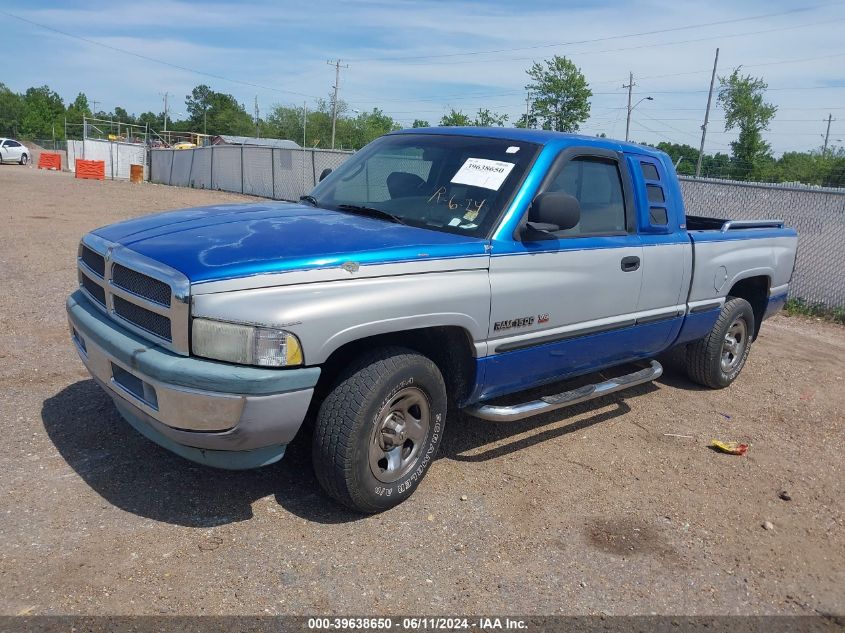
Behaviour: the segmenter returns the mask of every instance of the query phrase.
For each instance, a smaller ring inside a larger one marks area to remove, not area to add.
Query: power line
[[[470,56],[551,48],[581,44],[623,39],[708,27],[761,19],[811,11],[833,5],[838,3],[802,7],[781,12],[771,13],[728,20],[724,20],[706,23],[693,24],[641,32],[615,35],[589,39],[521,47],[470,51],[458,53],[437,54],[431,55],[393,56],[385,56],[353,59],[352,61],[360,62],[365,61],[401,61],[413,59],[427,59],[448,58],[464,56]]]
[[[633,46],[599,50],[575,51],[567,54],[571,57],[575,56],[608,53],[676,45],[694,43],[755,35],[766,34],[835,23],[845,21],[845,17],[827,20],[754,31],[749,31],[738,33],[717,35],[691,39],[641,44]],[[533,61],[534,57],[502,57],[477,60],[439,61],[415,63],[406,61],[406,65],[418,65],[422,66],[470,64],[509,61]]]
[[[183,66],[128,50],[67,32],[23,17],[0,9],[1,14],[52,32],[111,50],[135,57],[144,60],[187,72],[242,85],[280,93],[297,95],[317,99],[318,97],[299,92],[281,89],[227,77]]]
[[[388,102],[400,103],[435,102],[446,100],[471,100],[477,98],[483,98],[503,96],[514,96],[523,94],[523,89],[515,89],[499,92],[490,92],[469,94],[465,92],[448,94],[433,98],[424,97],[420,98],[386,98],[370,101],[361,101],[357,103],[384,103]],[[798,58],[748,64],[742,64],[742,68],[782,65],[808,62],[841,57],[845,56],[845,52],[819,56]],[[706,73],[711,73],[712,68],[707,69],[655,75],[638,76],[638,80],[666,78]],[[591,85],[611,83],[618,83],[618,79],[591,81]],[[594,95],[618,94],[616,92],[593,92]],[[355,96],[354,92],[350,94]]]

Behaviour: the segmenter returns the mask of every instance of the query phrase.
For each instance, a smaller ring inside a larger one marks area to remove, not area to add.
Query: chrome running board
[[[663,372],[662,364],[652,359],[650,367],[599,383],[587,385],[578,388],[517,405],[505,406],[478,404],[467,407],[463,411],[470,415],[487,421],[500,422],[515,421],[561,408],[573,405],[652,381],[660,377]]]

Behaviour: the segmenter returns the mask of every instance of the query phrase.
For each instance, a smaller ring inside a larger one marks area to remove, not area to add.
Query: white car
[[[6,138],[0,138],[0,163],[18,163],[22,165],[27,165],[33,153],[28,148],[21,143],[15,140]]]

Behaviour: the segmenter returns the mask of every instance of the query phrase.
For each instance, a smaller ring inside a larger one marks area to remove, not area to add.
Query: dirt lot
[[[320,492],[310,467],[307,438],[299,437],[282,462],[258,471],[231,473],[195,466],[151,444],[121,420],[107,396],[90,381],[68,338],[63,300],[76,286],[74,262],[78,237],[99,225],[163,209],[248,200],[237,195],[117,182],[75,181],[67,174],[4,165],[0,170],[3,228],[0,232],[0,275],[5,289],[0,300],[0,500],[0,613],[360,614],[481,613],[516,614],[630,614],[845,613],[845,460],[845,328],[781,315],[767,322],[739,382],[725,391],[704,391],[670,370],[657,384],[522,423],[500,426],[455,415],[449,420],[443,453],[413,499],[380,516],[360,517],[339,509]],[[712,437],[753,443],[746,458],[717,454],[706,447]]]

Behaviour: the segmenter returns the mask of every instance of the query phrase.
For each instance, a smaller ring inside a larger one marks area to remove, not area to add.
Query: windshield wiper
[[[406,222],[399,217],[383,210],[367,206],[347,204],[341,204],[336,207],[337,210],[357,214],[384,219],[399,224],[406,225]]]
[[[320,206],[317,200],[314,196],[310,195],[302,195],[304,196],[300,196],[299,200],[307,202],[311,204],[316,207]]]

